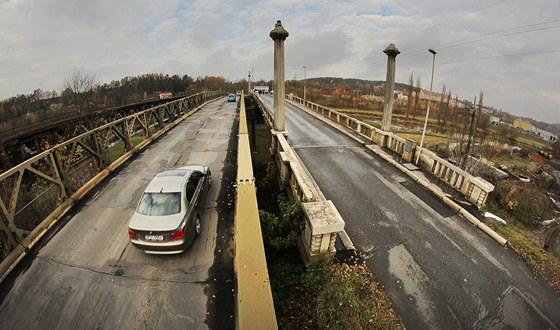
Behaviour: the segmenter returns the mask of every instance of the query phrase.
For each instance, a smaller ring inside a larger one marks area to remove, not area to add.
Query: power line
[[[501,0],[485,6],[479,8],[463,14],[448,20],[427,27],[417,31],[413,33],[403,40],[399,42],[403,42],[412,36],[419,33],[450,22],[454,21],[472,13],[475,13],[508,1],[509,0]],[[385,64],[385,61],[379,61],[381,62],[376,62],[372,64],[365,65],[362,70],[367,70],[368,68],[375,67],[381,64]],[[411,55],[400,57],[401,59],[413,56]],[[356,70],[352,72],[348,71],[349,74],[355,74]],[[422,50],[422,54],[423,52],[426,50]],[[421,51],[416,51],[419,53]],[[436,47],[431,47],[434,48]]]
[[[560,53],[560,50],[552,50],[548,51],[542,51],[528,52],[505,54],[497,55],[480,57],[474,58],[462,59],[454,61],[438,63],[438,66],[465,62],[483,60],[499,58],[512,57],[517,56],[532,55],[547,54]],[[411,65],[401,65],[398,67],[402,70],[403,69],[407,69],[411,68],[418,69],[431,67],[428,65],[419,66]],[[383,75],[387,72],[379,70],[381,71],[377,71],[370,73],[373,75]]]
[[[502,3],[507,1],[509,0],[501,0],[489,5],[479,8],[463,14],[447,20],[422,29],[417,31],[413,33],[403,40],[400,40],[403,42],[415,35],[422,32],[429,30],[438,26],[443,25],[450,22],[454,22],[461,18],[468,15],[472,13],[475,13]]]
[[[475,40],[469,42],[459,43],[457,44],[444,47],[440,47],[439,49],[446,49],[454,47],[473,43],[497,38],[510,36],[524,33],[545,30],[549,29],[560,28],[560,26],[555,26],[551,27],[546,27],[535,29],[525,31],[521,31],[502,35],[497,36],[493,36],[481,39]]]
[[[555,22],[560,22],[560,20],[546,22],[533,24],[526,26],[513,28],[495,32],[488,33],[458,40],[457,41],[447,42],[433,48],[440,50],[447,49],[455,47],[493,39],[526,33],[538,31],[551,29],[560,28],[560,26],[544,27],[533,29],[521,31],[500,35],[495,36],[494,34],[510,31],[537,25],[541,25],[546,23]],[[425,54],[425,49],[417,51],[405,56],[401,57],[401,60],[407,58],[416,56],[419,54]],[[464,40],[474,39],[476,40],[466,41]],[[489,36],[485,38],[479,38],[485,36]]]
[[[443,43],[438,45],[439,46],[431,47],[439,50],[451,48],[488,40],[493,39],[526,33],[539,31],[551,29],[560,28],[560,26],[544,27],[521,31],[495,36],[494,34],[510,31],[516,30],[539,25],[551,23],[560,22],[560,20],[554,20],[550,21],[547,21],[503,30],[487,33],[471,37]],[[424,55],[427,49],[422,49],[400,57],[399,59],[402,60],[417,56]],[[371,66],[375,67],[384,63],[384,60],[379,62],[374,62]],[[488,36],[487,38],[483,38],[464,42],[460,42],[462,41]]]
[[[552,50],[548,51],[541,51],[527,52],[506,54],[502,54],[498,55],[488,56],[473,58],[462,59],[454,61],[438,63],[438,66],[453,64],[465,62],[484,60],[499,58],[513,57],[516,56],[532,55],[549,54],[560,53],[560,50]],[[417,69],[429,67],[429,65],[419,66],[410,66],[412,65],[406,66],[400,66],[400,69],[405,69],[413,67]],[[386,73],[385,71],[377,71],[372,73],[372,75],[382,75]],[[351,74],[347,74],[348,77]]]
[[[459,63],[463,62],[474,61],[490,59],[497,58],[508,57],[519,56],[528,55],[545,54],[556,53],[560,53],[560,50],[552,50],[550,51],[546,51],[526,52],[520,53],[506,54],[490,56],[481,57],[468,59],[464,59],[450,62],[438,63],[438,65],[443,65]]]
[[[444,43],[439,46],[441,46],[454,43],[457,43],[471,39],[474,39],[480,37],[487,36],[500,33],[505,32],[522,29],[535,26],[540,25],[551,23],[555,23],[560,22],[560,20],[550,20],[552,21],[547,21],[543,22],[535,23],[523,26],[516,27],[498,31],[482,34],[475,36],[457,40],[455,41]],[[536,30],[532,30],[522,31],[525,32],[530,32],[538,30],[539,29],[534,29]],[[548,27],[551,28],[555,28],[553,27]]]
[[[560,22],[560,20],[550,20],[506,29],[482,34],[453,41],[446,42],[432,48],[438,49],[438,50],[451,48],[498,38],[507,37],[520,34],[545,30],[560,28],[560,26],[554,26],[542,27],[498,35],[496,34],[528,28],[541,25]],[[477,60],[481,60],[495,58],[515,56],[540,54],[555,53],[559,51],[543,51],[539,52],[531,52],[490,56],[471,59],[465,59],[454,62],[440,63],[441,64],[449,64]],[[413,57],[424,55],[426,49],[422,49],[400,57],[398,57],[402,60]],[[371,69],[385,64],[386,60],[380,61],[365,65],[361,71]],[[471,12],[476,12],[503,2],[508,0],[504,0]],[[348,76],[356,73],[358,71],[348,71],[340,74],[344,74]],[[446,22],[443,22],[433,26],[444,24]],[[466,14],[459,16],[460,18]]]

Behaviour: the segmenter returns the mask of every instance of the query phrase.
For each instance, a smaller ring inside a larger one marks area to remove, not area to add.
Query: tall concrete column
[[[248,76],[248,93],[251,93],[251,71],[249,71]]]
[[[284,51],[284,40],[288,37],[289,33],[283,28],[280,20],[278,20],[274,29],[270,32],[270,36],[274,41],[274,130],[281,132],[285,130],[285,74]]]
[[[392,112],[393,102],[394,96],[395,78],[395,74],[396,56],[401,53],[394,44],[390,44],[383,52],[388,55],[387,69],[387,73],[385,87],[385,96],[383,110],[382,127],[380,128],[384,131],[390,131]]]

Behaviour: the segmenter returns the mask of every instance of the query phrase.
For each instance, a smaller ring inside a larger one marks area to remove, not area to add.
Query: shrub
[[[365,265],[349,265],[328,259],[304,268],[300,262],[296,252],[287,249],[287,252],[277,256],[274,263],[270,265],[271,283],[273,291],[279,328],[290,329],[400,329],[399,320],[389,302]]]
[[[300,202],[296,202],[291,205],[284,196],[280,195],[278,198],[278,202],[280,210],[280,215],[278,216],[272,213],[260,209],[259,212],[265,245],[273,251],[278,252],[296,246],[297,239],[302,233],[304,226],[304,213]]]
[[[493,200],[501,209],[509,214],[516,220],[525,224],[536,225],[542,218],[550,208],[550,201],[546,194],[534,183],[526,183],[513,180],[503,181],[498,182],[492,194]]]

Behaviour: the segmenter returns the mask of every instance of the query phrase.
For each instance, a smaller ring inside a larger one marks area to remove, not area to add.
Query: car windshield
[[[162,216],[176,214],[180,212],[180,192],[175,192],[173,193],[144,193],[139,204],[137,211],[139,214],[151,216]]]

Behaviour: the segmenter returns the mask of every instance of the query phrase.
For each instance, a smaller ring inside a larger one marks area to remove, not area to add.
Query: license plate
[[[145,235],[145,240],[150,241],[163,241],[163,235]]]

